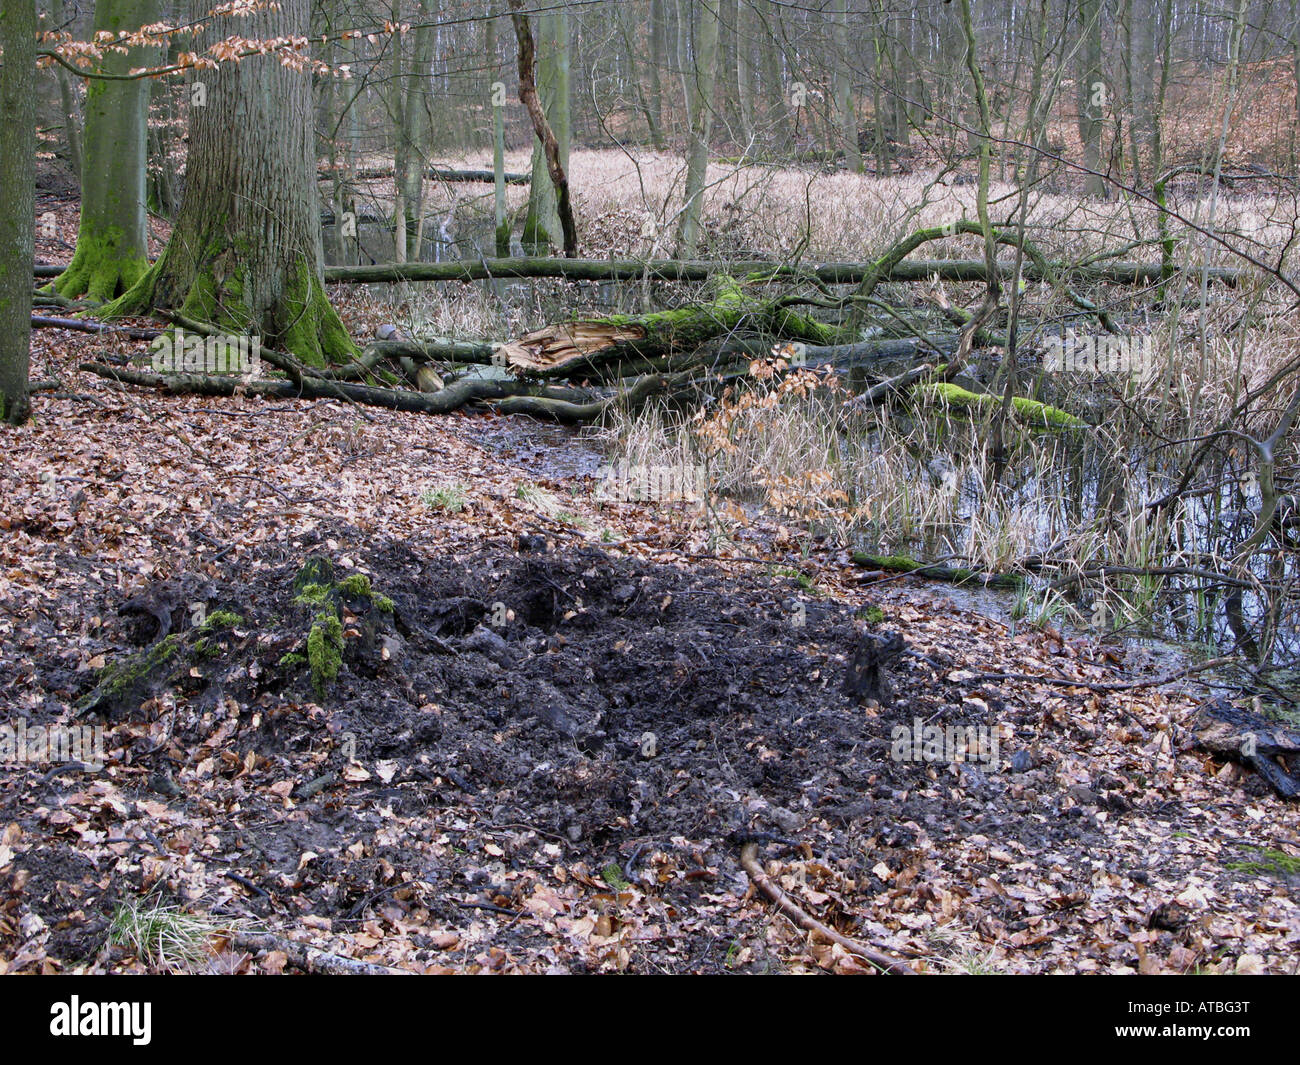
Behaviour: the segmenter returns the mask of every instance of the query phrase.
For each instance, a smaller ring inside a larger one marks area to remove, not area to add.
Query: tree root
[[[916,975],[915,971],[903,962],[849,937],[845,936],[812,917],[791,900],[762,869],[757,857],[758,845],[757,841],[748,841],[742,845],[740,856],[741,864],[753,883],[790,918],[801,927],[826,938],[882,970],[897,975]]]
[[[290,963],[302,970],[311,973],[338,975],[416,975],[411,971],[353,959],[321,950],[312,946],[269,933],[234,932],[230,937],[230,944],[236,948],[256,953],[261,952],[280,951],[286,955]]]
[[[530,398],[536,401],[533,409],[514,411],[559,418],[573,408],[584,414],[586,405],[575,403],[575,391],[504,380],[461,379],[434,394],[362,385],[325,379],[305,374],[297,381],[259,380],[246,381],[238,377],[175,373],[164,374],[114,367],[101,363],[84,363],[78,368],[116,382],[178,394],[213,396],[253,395],[279,399],[338,399],[393,410],[418,413],[445,414],[471,403],[505,400],[509,398]],[[639,389],[629,389],[624,397],[647,394],[655,388],[651,380]],[[597,417],[609,403],[621,399],[617,396],[592,406]]]

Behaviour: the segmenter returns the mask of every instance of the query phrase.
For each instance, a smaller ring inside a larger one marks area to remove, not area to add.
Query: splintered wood
[[[547,326],[500,347],[499,352],[505,355],[509,367],[520,372],[544,370],[590,356],[624,341],[643,339],[646,335],[645,329],[635,325],[617,325],[595,321],[581,321]]]

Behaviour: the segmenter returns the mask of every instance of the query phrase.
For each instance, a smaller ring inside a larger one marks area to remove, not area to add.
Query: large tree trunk
[[[186,317],[210,322],[236,333],[256,333],[266,345],[289,350],[310,366],[351,357],[355,349],[323,288],[319,198],[315,176],[310,80],[307,72],[282,65],[280,53],[221,64],[208,81],[205,106],[192,108],[186,194],[170,241],[156,264],[132,289],[105,310],[119,315],[153,308],[177,310]],[[234,35],[262,40],[304,36],[308,29],[308,0],[279,0],[278,7],[259,9],[246,19],[220,15],[209,32],[218,40]]]
[[[652,142],[657,151],[665,148],[663,124],[663,98],[662,77],[665,60],[666,44],[666,15],[664,9],[664,0],[650,0],[649,11],[649,40],[650,50],[649,73],[650,84],[649,97],[649,110],[652,121],[651,128]]]
[[[3,64],[0,68],[0,201],[5,207],[0,213],[0,419],[16,425],[26,422],[30,412],[28,389],[30,346],[31,282],[34,253],[36,122],[34,93],[36,16],[34,0],[4,0],[0,10],[0,45],[3,49]]]
[[[66,298],[88,297],[99,302],[111,300],[134,285],[148,270],[146,187],[148,141],[146,121],[150,90],[146,79],[124,81],[91,79],[86,94],[81,213],[76,248],[68,270],[51,284],[54,291]],[[97,0],[93,28],[95,34],[133,31],[158,20],[159,0]],[[155,48],[137,48],[124,55],[106,51],[101,67],[106,74],[122,74],[151,64],[157,57]]]
[[[698,249],[700,224],[706,180],[713,109],[713,92],[718,62],[720,21],[719,16],[719,0],[698,0],[698,13],[694,73],[689,101],[691,116],[691,134],[685,190],[685,200],[677,232],[675,257],[692,258]]]
[[[1129,0],[1129,71],[1134,151],[1133,168],[1136,182],[1140,184],[1145,168],[1153,165],[1151,158],[1154,145],[1156,44],[1155,31],[1157,12],[1152,6]]]

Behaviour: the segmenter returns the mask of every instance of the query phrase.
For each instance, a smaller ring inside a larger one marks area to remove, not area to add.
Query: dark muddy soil
[[[208,823],[193,839],[164,845],[155,835],[141,849],[183,853],[221,879],[250,888],[237,905],[263,919],[305,912],[335,924],[360,921],[381,900],[455,928],[488,913],[503,923],[502,943],[525,944],[537,931],[498,914],[523,902],[513,871],[577,864],[592,871],[593,887],[642,885],[671,909],[685,910],[724,891],[745,892],[736,843],[754,835],[793,842],[815,837],[840,874],[868,895],[884,890],[879,863],[907,863],[921,832],[932,840],[977,834],[1037,851],[1061,847],[1086,851],[1104,843],[1095,819],[1042,776],[1032,804],[1009,797],[1006,777],[966,764],[948,787],[932,788],[930,766],[890,759],[890,727],[920,718],[932,723],[1007,724],[1033,739],[1037,713],[988,693],[974,716],[962,686],[942,679],[955,665],[950,651],[909,649],[891,665],[893,704],[877,710],[844,691],[854,642],[873,627],[844,603],[819,600],[788,578],[732,578],[706,568],[654,564],[534,537],[484,544],[478,554],[427,558],[403,543],[368,542],[342,527],[305,538],[288,553],[255,555],[219,580],[173,581],[152,596],[183,636],[185,651],[144,684],[162,699],[137,685],[98,704],[109,726],[140,722],[140,737],[120,752],[119,779],[125,794],[157,800]],[[312,610],[295,602],[294,577],[312,553],[355,564],[394,605],[390,614],[364,598],[347,603],[344,663],[337,678],[318,697],[305,666],[284,663],[284,655],[303,650]],[[68,868],[75,855],[54,847],[28,857],[29,895],[82,882],[87,920],[69,923],[48,949],[71,960],[99,946],[115,897],[150,886],[140,865],[96,891],[94,871]],[[646,948],[630,969],[718,969],[727,946],[703,932]],[[153,641],[161,624],[136,595],[114,625],[122,600],[98,604],[127,651]],[[187,611],[194,595],[243,619],[196,649]],[[3,690],[38,682],[85,699],[93,675],[17,676],[11,668],[0,680]],[[32,824],[40,787],[2,817]],[[1020,746],[1009,738],[1000,751],[1005,765]]]

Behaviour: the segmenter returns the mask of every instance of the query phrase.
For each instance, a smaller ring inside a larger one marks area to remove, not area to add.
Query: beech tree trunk
[[[835,119],[846,164],[851,171],[861,173],[863,169],[863,162],[858,141],[858,126],[852,92],[848,45],[847,5],[845,0],[837,0],[831,14],[834,70],[833,78]],[[881,136],[881,118],[879,104],[879,92],[877,88],[876,126],[877,148],[879,152]],[[877,68],[876,75],[878,84],[880,72]]]
[[[148,269],[146,190],[148,140],[146,122],[151,87],[146,79],[124,81],[91,79],[87,87],[84,127],[81,212],[75,252],[66,272],[52,283],[51,289],[66,298],[88,297],[97,302],[111,301],[139,281]],[[92,33],[118,33],[136,30],[159,20],[159,0],[97,0]],[[124,74],[157,61],[158,48],[135,48],[125,55],[106,51],[100,67],[105,73]]]
[[[0,10],[0,46],[3,50],[3,63],[0,67],[0,201],[5,207],[0,212],[0,419],[15,425],[24,424],[30,413],[28,390],[30,346],[31,283],[34,248],[36,121],[34,92],[36,16],[34,0],[4,0]]]
[[[80,179],[83,167],[80,108],[71,75],[66,69],[59,67],[55,72],[59,87],[65,126],[64,130],[70,165]],[[46,25],[46,29],[58,30],[63,28],[66,20],[63,0],[51,0],[50,9],[51,25]]]
[[[322,280],[322,250],[309,73],[281,63],[282,52],[225,63],[197,80],[206,82],[206,103],[192,108],[185,196],[169,243],[156,264],[139,282],[104,311],[110,314],[136,313],[150,309],[169,309],[238,334],[259,334],[265,345],[290,350],[305,363],[317,366],[351,357],[356,349],[326,296]],[[308,0],[282,0],[247,17],[218,16],[213,21],[209,40],[237,36],[261,40],[305,36],[308,31]]]

